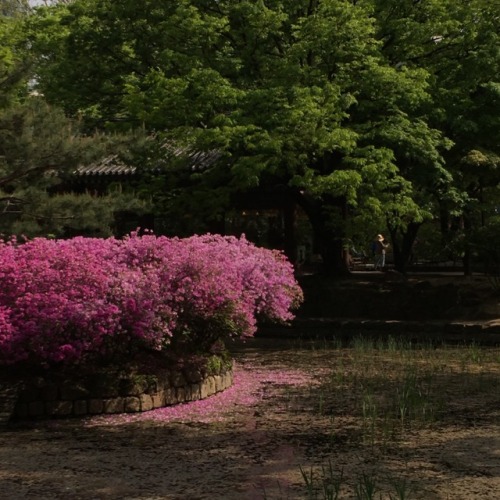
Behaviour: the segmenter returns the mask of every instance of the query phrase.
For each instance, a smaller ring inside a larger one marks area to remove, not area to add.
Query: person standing
[[[385,266],[386,249],[389,245],[382,234],[378,234],[373,243],[374,255],[374,270],[383,270]]]

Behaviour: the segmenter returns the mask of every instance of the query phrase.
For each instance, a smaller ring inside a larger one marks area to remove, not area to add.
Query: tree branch
[[[50,170],[54,168],[53,164],[40,167],[33,167],[23,171],[19,172],[15,172],[9,175],[0,178],[0,187],[27,176],[33,173],[42,173]]]

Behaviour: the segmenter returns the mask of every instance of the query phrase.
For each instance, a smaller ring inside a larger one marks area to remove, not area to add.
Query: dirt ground
[[[366,442],[360,434],[359,422],[345,409],[349,398],[328,400],[328,412],[318,412],[323,396],[317,392],[327,374],[327,367],[337,355],[332,350],[304,348],[295,341],[286,342],[259,338],[235,349],[235,384],[230,389],[205,401],[145,413],[93,418],[12,423],[0,431],[0,499],[74,500],[93,499],[156,500],[165,499],[188,500],[207,499],[236,500],[332,498],[319,491],[322,477],[330,477],[329,486],[340,484],[339,475],[344,474],[339,499],[364,498],[412,498],[424,500],[492,500],[500,497],[500,398],[499,383],[487,394],[468,393],[438,424],[405,431],[400,438],[382,448]],[[425,321],[434,318],[492,319],[498,316],[498,299],[485,278],[439,277],[416,276],[402,282],[398,277],[361,275],[349,283],[317,286],[312,280],[305,284],[310,303],[301,314],[390,318],[397,316]],[[376,496],[362,496],[361,488],[375,482],[379,492]],[[500,365],[489,366],[488,377],[500,377]],[[477,384],[496,380],[478,374]],[[316,497],[306,488],[309,481],[316,490]],[[338,299],[325,302],[327,292]]]
[[[383,499],[398,498],[473,500],[498,498],[500,490],[500,393],[494,399],[470,397],[464,406],[461,402],[440,425],[408,431],[385,449],[364,442],[354,421],[342,408],[346,401],[329,401],[330,407],[338,404],[338,412],[317,412],[318,396],[314,389],[320,385],[335,352],[324,349],[303,348],[294,343],[260,339],[235,349],[235,383],[232,388],[203,402],[191,403],[175,410],[157,410],[143,414],[79,420],[63,420],[13,424],[0,432],[0,499],[70,500],[85,499],[172,499],[185,500],[207,499],[235,500],[328,498],[319,492],[317,497],[308,496],[304,473],[317,487],[323,470],[331,467],[335,475],[345,473],[340,499],[372,497],[355,496],[356,486],[375,478]],[[398,484],[411,486],[411,496],[394,496]]]

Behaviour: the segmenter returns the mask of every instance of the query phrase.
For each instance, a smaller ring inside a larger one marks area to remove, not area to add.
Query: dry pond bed
[[[256,339],[235,348],[235,384],[225,392],[206,400],[144,413],[77,419],[13,423],[0,432],[0,498],[14,499],[180,499],[361,499],[443,499],[466,500],[498,498],[500,490],[500,348],[476,346],[413,346],[393,337],[379,342],[356,336],[348,347],[337,343]]]

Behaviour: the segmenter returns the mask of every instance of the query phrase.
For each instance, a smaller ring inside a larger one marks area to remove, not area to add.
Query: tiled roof
[[[112,155],[99,162],[84,166],[80,166],[75,170],[75,174],[79,176],[97,176],[120,175],[128,176],[137,173],[137,167],[125,164],[117,155]],[[213,165],[221,156],[220,151],[211,151],[205,152],[192,150],[186,147],[185,148],[177,147],[175,148],[170,145],[165,144],[164,147],[168,152],[167,159],[162,163],[166,166],[168,163],[168,157],[174,157],[179,158],[184,157],[187,161],[187,168],[194,171],[201,171]],[[157,170],[161,170],[160,166]]]
[[[84,166],[79,166],[74,173],[80,176],[96,176],[119,175],[132,175],[137,171],[136,167],[128,165],[120,160],[117,155],[112,155],[99,162]]]
[[[167,150],[169,156],[179,158],[184,157],[187,161],[187,167],[191,170],[203,170],[211,166],[221,157],[221,153],[217,150],[205,151],[200,151],[194,150],[188,147],[176,147],[167,142],[162,147]]]

